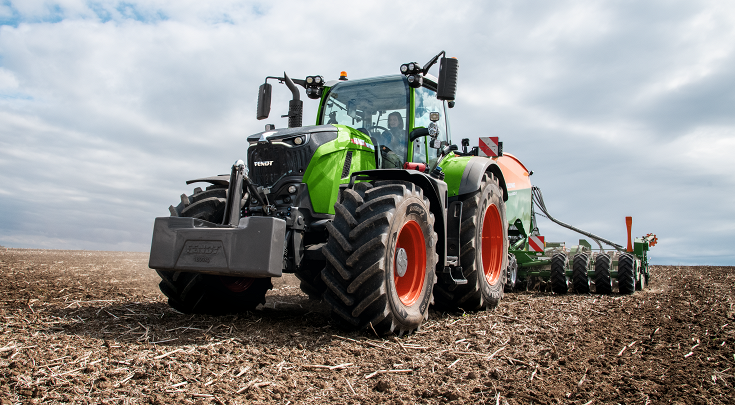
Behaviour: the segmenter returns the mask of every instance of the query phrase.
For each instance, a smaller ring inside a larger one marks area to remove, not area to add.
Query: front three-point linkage
[[[232,167],[229,183],[225,210],[225,214],[222,225],[238,226],[241,216],[241,210],[243,205],[243,201],[247,202],[250,196],[256,199],[262,208],[265,215],[269,215],[276,210],[275,206],[268,203],[267,197],[258,190],[245,172],[245,165],[242,160],[238,160]],[[248,191],[243,193],[246,188]]]

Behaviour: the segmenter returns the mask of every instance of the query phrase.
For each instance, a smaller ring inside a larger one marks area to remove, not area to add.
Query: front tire
[[[495,308],[504,294],[504,289],[508,256],[508,245],[506,213],[502,190],[499,186],[497,179],[486,173],[483,177],[480,189],[463,199],[462,216],[460,235],[460,262],[467,284],[454,286],[439,284],[435,287],[436,306],[443,309],[459,308],[472,311]]]
[[[160,290],[168,299],[169,305],[180,312],[217,315],[242,312],[255,309],[259,304],[264,304],[267,291],[273,287],[270,278],[253,278],[220,276],[186,272],[156,270],[161,278],[159,285]],[[213,187],[205,191],[197,188],[192,196],[182,196],[182,203],[170,209],[180,217],[190,217],[221,224],[224,214],[226,195],[226,188]]]
[[[300,287],[301,291],[308,295],[309,299],[316,300],[321,300],[326,287],[321,278],[321,272],[324,267],[324,261],[320,260],[309,260],[304,258],[300,267],[294,274],[300,281]]]
[[[161,278],[159,286],[161,291],[167,298],[170,306],[180,312],[190,314],[199,314],[220,315],[230,313],[237,313],[255,309],[260,304],[265,304],[265,293],[273,287],[270,278],[253,278],[218,276],[186,272],[172,272],[156,270]]]
[[[331,307],[333,317],[338,323],[359,329],[371,328],[381,335],[391,333],[401,335],[418,329],[421,323],[428,318],[428,309],[432,301],[432,290],[436,279],[435,270],[438,257],[435,251],[437,236],[433,229],[434,217],[430,210],[428,199],[424,197],[421,188],[410,182],[390,181],[378,181],[371,187],[366,183],[358,183],[354,187],[344,190],[342,201],[335,204],[335,220],[328,224],[329,239],[323,250],[327,263],[322,272],[322,279],[327,287],[323,300]]]

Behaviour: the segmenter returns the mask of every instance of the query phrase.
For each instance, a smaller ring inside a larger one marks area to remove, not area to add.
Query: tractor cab
[[[269,118],[272,86],[267,81],[272,78],[286,84],[294,96],[289,104],[289,128],[302,127],[303,106],[297,85],[303,86],[309,99],[321,99],[316,125],[343,125],[361,132],[369,137],[376,152],[376,169],[402,168],[406,162],[422,163],[429,167],[435,166],[447,146],[451,144],[446,110],[454,105],[458,67],[458,59],[446,57],[443,50],[422,67],[414,62],[401,65],[399,75],[348,81],[345,72],[341,73],[340,79],[325,83],[323,76],[308,76],[304,79],[291,79],[284,73],[283,77],[268,77],[259,90],[257,116],[259,120]],[[429,75],[428,70],[439,61],[439,78]],[[273,131],[275,127],[269,124],[265,131]]]
[[[429,75],[424,76],[420,87],[411,87],[405,74],[352,81],[338,81],[327,83],[317,124],[339,124],[357,129],[370,137],[376,149],[380,151],[379,164],[380,168],[401,168],[405,162],[416,162],[431,165],[435,162],[442,147],[451,144],[447,116],[447,102],[437,99],[436,78]],[[435,127],[434,135],[412,137],[416,129]]]

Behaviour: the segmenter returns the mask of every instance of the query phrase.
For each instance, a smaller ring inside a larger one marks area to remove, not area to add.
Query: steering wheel
[[[379,125],[375,125],[371,127],[371,131],[374,131],[376,129],[383,129],[381,130],[386,131],[390,133],[392,132],[389,129]]]

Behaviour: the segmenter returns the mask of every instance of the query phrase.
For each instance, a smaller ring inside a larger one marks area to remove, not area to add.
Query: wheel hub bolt
[[[399,248],[396,253],[395,264],[396,272],[399,277],[403,277],[406,273],[407,269],[407,254],[405,248]]]

